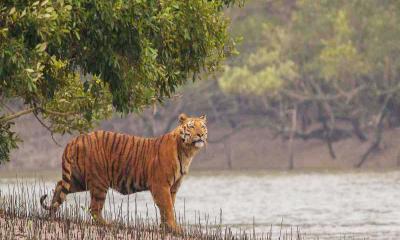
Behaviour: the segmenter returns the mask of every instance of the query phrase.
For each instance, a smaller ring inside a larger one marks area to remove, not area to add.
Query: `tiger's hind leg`
[[[50,216],[54,216],[55,213],[64,201],[65,201],[66,195],[69,191],[69,190],[65,188],[65,181],[64,183],[62,179],[61,181],[58,181],[54,191],[53,197],[50,205],[48,206],[44,203],[46,198],[47,198],[47,194],[43,195],[40,199],[40,203],[42,207],[46,210],[48,210],[50,214]]]
[[[107,225],[107,223],[103,217],[102,212],[104,205],[107,193],[107,189],[90,189],[91,201],[90,206],[90,210],[92,217],[96,223],[103,225]]]
[[[78,192],[85,191],[86,189],[85,185],[81,183],[75,175],[76,174],[72,174],[72,181],[68,180],[67,181],[65,176],[63,176],[63,180],[58,181],[54,191],[53,197],[50,206],[45,206],[44,202],[47,197],[47,195],[42,196],[40,200],[40,202],[43,208],[50,211],[50,216],[53,216],[55,213],[65,200],[67,194]]]
[[[53,197],[51,202],[51,206],[49,210],[50,210],[50,215],[53,216],[57,210],[64,200],[60,197],[62,189],[62,181],[58,181],[54,191]]]

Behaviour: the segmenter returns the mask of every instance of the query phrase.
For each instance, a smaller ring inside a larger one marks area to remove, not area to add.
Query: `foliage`
[[[9,122],[8,123],[1,125],[0,126],[1,127],[0,132],[0,159],[2,159],[2,161],[9,161],[10,150],[13,149],[17,148],[17,143],[19,140],[17,136],[10,130],[11,126],[14,123]]]
[[[77,130],[81,132],[90,129],[94,123],[109,116],[113,108],[119,112],[125,113],[140,111],[143,107],[171,96],[177,88],[191,78],[195,80],[200,72],[212,72],[219,68],[221,62],[233,49],[233,41],[227,33],[228,22],[223,13],[224,7],[241,2],[233,0],[215,1],[198,0],[190,1],[167,0],[159,1],[124,0],[107,1],[89,0],[3,0],[0,4],[0,86],[2,109],[5,113],[10,100],[21,99],[28,108],[17,113],[4,114],[0,120],[1,126],[20,116],[33,112],[37,118],[42,117],[49,121],[51,131],[63,133]],[[2,128],[5,137],[13,132],[8,128]],[[13,144],[3,146],[16,146],[15,142],[8,138]],[[6,158],[1,157],[0,162]]]
[[[268,15],[254,27],[254,21],[246,20],[256,29],[260,31],[262,38],[255,41],[244,38],[244,45],[252,45],[252,52],[243,57],[242,61],[235,61],[218,80],[220,87],[225,93],[246,96],[253,95],[262,97],[252,99],[267,100],[268,116],[277,131],[285,136],[292,130],[295,136],[307,136],[311,127],[319,124],[322,130],[322,138],[327,142],[334,158],[331,142],[335,140],[334,133],[347,123],[353,128],[349,133],[354,133],[363,141],[366,137],[364,130],[370,128],[381,131],[385,121],[390,126],[400,126],[400,115],[398,110],[400,106],[400,80],[398,74],[400,67],[399,49],[400,43],[400,5],[394,1],[323,1],[304,0],[300,1],[273,1],[267,6],[276,8],[269,12],[286,13],[279,15]],[[293,129],[293,109],[302,129]],[[241,26],[245,34],[250,29]],[[380,139],[380,134],[375,134],[375,139]],[[374,140],[374,148],[378,146]]]

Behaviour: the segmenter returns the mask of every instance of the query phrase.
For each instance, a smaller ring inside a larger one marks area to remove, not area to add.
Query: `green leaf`
[[[12,7],[9,12],[9,15],[13,15],[15,13],[16,9],[15,7]]]
[[[47,46],[48,43],[46,42],[42,42],[44,43],[37,44],[36,47],[37,52],[42,52],[46,50]]]

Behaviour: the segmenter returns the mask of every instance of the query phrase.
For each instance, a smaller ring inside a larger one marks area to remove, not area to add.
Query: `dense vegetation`
[[[25,51],[31,62],[19,61],[13,50],[8,53],[18,60],[14,71],[5,72],[4,62],[0,66],[0,79],[19,79],[16,85],[1,85],[3,98],[2,111],[9,113],[4,104],[11,99],[22,98],[32,112],[50,122],[50,129],[62,132],[77,129],[83,132],[91,127],[92,123],[110,115],[113,106],[119,112],[137,111],[167,97],[173,96],[176,91],[184,93],[173,101],[139,115],[140,123],[148,135],[156,135],[166,131],[175,123],[176,115],[183,111],[208,113],[210,124],[214,121],[227,125],[234,131],[247,127],[250,123],[241,121],[243,116],[253,117],[255,126],[267,126],[278,136],[292,143],[294,139],[317,139],[325,142],[332,159],[336,157],[334,143],[351,137],[371,143],[370,147],[361,157],[357,166],[361,166],[373,151],[380,149],[385,128],[394,128],[400,124],[399,99],[400,82],[398,75],[400,63],[398,56],[400,41],[400,4],[394,1],[355,0],[350,1],[274,0],[247,0],[244,9],[222,8],[236,1],[191,1],[185,4],[180,1],[162,1],[147,8],[141,1],[132,1],[132,9],[141,9],[128,13],[128,5],[119,6],[108,3],[91,5],[92,1],[77,1],[87,3],[66,8],[66,14],[57,13],[57,20],[32,22],[36,29],[45,29],[41,24],[65,26],[66,31],[48,32],[32,39],[43,39],[47,46],[30,43]],[[204,78],[208,80],[180,87],[189,79],[216,70],[221,62],[233,49],[233,42],[227,32],[228,25],[222,11],[233,20],[229,27],[230,35],[243,38],[237,48],[241,54],[227,59],[225,70]],[[26,36],[10,38],[11,28],[4,25],[12,20],[1,21],[1,46],[1,48],[22,46],[17,40],[25,44]],[[12,8],[14,1],[2,1],[2,19],[16,19],[24,10],[20,7]],[[12,115],[3,115],[1,139],[13,139],[15,135],[9,129]],[[62,95],[63,89],[75,89],[80,98]],[[145,20],[133,22],[129,21],[132,13],[138,14]],[[76,87],[69,85],[73,76],[78,79],[84,76],[84,83],[75,79]],[[34,95],[29,92],[29,82],[34,82],[36,87]],[[60,7],[55,3],[50,9],[40,8],[45,12]],[[37,66],[37,60],[44,58],[46,62]],[[218,142],[223,137],[209,140]],[[104,12],[103,16],[97,16],[99,11]],[[32,25],[20,25],[26,29]],[[51,3],[43,1],[46,6]]]
[[[234,4],[236,0],[214,1],[197,0],[191,1],[147,1],[125,0],[108,1],[84,0],[2,0],[0,4],[0,107],[2,114],[0,121],[0,162],[8,160],[10,150],[16,147],[18,139],[11,127],[14,119],[26,114],[33,113],[37,119],[52,132],[66,133],[76,130],[81,132],[92,128],[94,123],[109,116],[113,110],[122,113],[137,112],[146,106],[170,97],[180,85],[184,84],[188,79],[197,79],[200,73],[212,72],[218,69],[223,59],[232,52],[234,42],[229,36],[227,30],[228,22],[222,11],[227,6]]]
[[[245,38],[243,47],[244,53],[241,59],[232,63],[218,81],[223,92],[243,96],[259,103],[267,114],[271,126],[277,133],[289,138],[298,137],[303,139],[312,138],[320,138],[326,142],[332,158],[336,158],[332,142],[354,135],[364,142],[368,138],[373,139],[371,146],[356,166],[361,166],[371,152],[379,148],[384,126],[393,127],[400,125],[400,80],[399,76],[400,64],[399,52],[400,48],[400,4],[395,1],[371,1],[367,0],[337,1],[315,1],[311,0],[295,1],[270,1],[265,5],[264,13],[247,18],[241,31],[245,37],[257,28],[257,37],[250,39]],[[369,128],[373,128],[375,132],[371,137],[364,132]]]
[[[361,157],[356,167],[361,166],[373,152],[380,149],[385,128],[394,128],[400,125],[399,99],[400,82],[399,75],[400,59],[398,55],[400,48],[400,4],[394,1],[352,0],[348,1],[279,0],[263,1],[247,1],[244,9],[229,9],[228,14],[232,19],[231,29],[232,35],[242,37],[242,42],[238,45],[239,55],[228,59],[224,72],[206,81],[185,88],[181,105],[171,103],[162,119],[171,112],[194,109],[189,100],[195,98],[195,110],[209,113],[209,122],[217,121],[231,127],[234,132],[250,125],[258,127],[268,126],[275,136],[280,136],[290,144],[295,139],[303,140],[316,139],[325,142],[332,159],[336,158],[334,143],[347,138],[355,138],[362,142],[368,141],[371,145]],[[254,119],[252,123],[243,122],[243,116]]]

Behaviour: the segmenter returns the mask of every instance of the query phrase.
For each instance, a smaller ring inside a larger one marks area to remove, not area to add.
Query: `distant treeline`
[[[400,80],[399,76],[400,58],[400,3],[395,1],[352,0],[352,1],[275,0],[273,1],[248,1],[244,8],[230,9],[227,13],[232,19],[231,30],[234,36],[241,38],[241,43],[237,46],[240,54],[228,59],[225,71],[209,79],[184,88],[182,98],[172,104],[168,103],[166,113],[174,113],[182,110],[195,109],[199,112],[208,112],[211,120],[223,121],[234,129],[244,127],[240,120],[243,115],[265,116],[265,120],[262,124],[269,126],[278,135],[289,141],[296,139],[319,139],[327,144],[331,157],[335,158],[335,150],[332,143],[351,137],[364,141],[370,140],[371,146],[361,158],[357,166],[361,166],[372,152],[379,149],[384,128],[397,127],[400,123]]]

